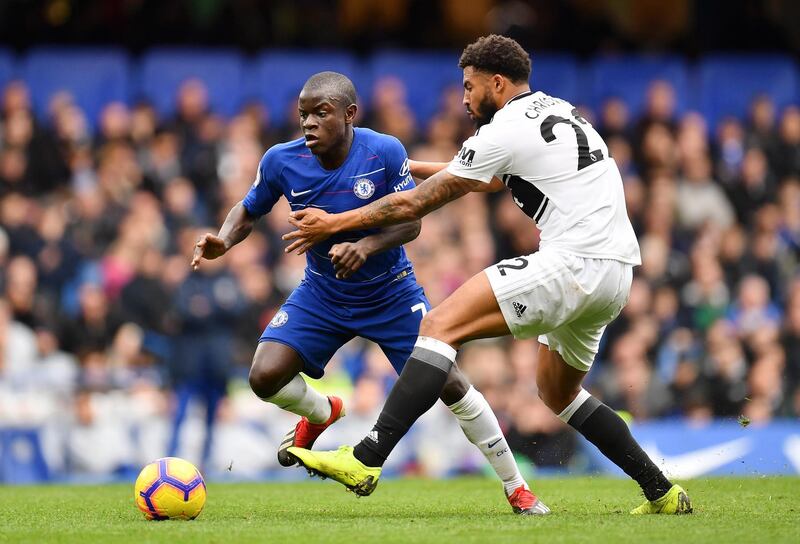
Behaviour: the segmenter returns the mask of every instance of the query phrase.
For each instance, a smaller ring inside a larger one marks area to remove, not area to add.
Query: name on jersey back
[[[550,95],[544,95],[543,97],[532,101],[527,107],[525,114],[529,119],[535,119],[539,117],[541,111],[547,108],[560,104],[568,103],[561,99],[549,96]]]

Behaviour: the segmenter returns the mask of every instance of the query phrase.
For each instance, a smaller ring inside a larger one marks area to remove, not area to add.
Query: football
[[[200,514],[205,504],[207,494],[204,480],[198,469],[191,463],[183,459],[174,457],[166,457],[158,459],[144,467],[137,478],[134,491],[136,504],[148,520],[163,520],[172,519],[193,520]]]

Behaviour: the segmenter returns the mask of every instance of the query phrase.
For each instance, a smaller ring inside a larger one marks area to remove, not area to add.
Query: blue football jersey
[[[409,171],[407,155],[403,145],[396,138],[364,128],[355,128],[353,141],[348,156],[340,167],[334,170],[326,170],[307,148],[303,138],[272,146],[261,159],[255,181],[242,202],[249,214],[257,217],[268,213],[282,195],[287,199],[293,211],[315,206],[329,213],[338,213],[361,207],[392,192],[412,189],[415,185]],[[387,286],[408,276],[411,272],[411,265],[402,246],[369,257],[359,270],[346,280],[337,280],[328,252],[334,244],[347,241],[352,242],[377,232],[377,228],[340,233],[311,248],[307,253],[306,281],[332,299],[355,303],[387,297]]]

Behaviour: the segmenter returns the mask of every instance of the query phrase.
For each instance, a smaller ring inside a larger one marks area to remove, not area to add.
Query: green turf
[[[383,482],[372,497],[359,499],[331,481],[275,484],[209,484],[209,499],[201,516],[193,522],[147,522],[133,504],[131,485],[83,486],[0,487],[0,542],[185,542],[194,544],[204,542],[354,543],[361,542],[459,542],[540,542],[549,544],[563,542],[711,543],[800,542],[800,478],[705,479],[690,481],[685,485],[695,505],[695,515],[631,517],[627,512],[639,502],[638,490],[631,481],[595,478],[535,481],[535,489],[554,512],[546,518],[514,517],[502,496],[499,485],[489,479],[462,479],[441,481],[411,480]]]

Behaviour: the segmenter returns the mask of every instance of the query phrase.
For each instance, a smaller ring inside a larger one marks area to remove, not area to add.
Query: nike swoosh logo
[[[489,449],[493,448],[494,446],[502,440],[502,438],[498,439],[493,442],[488,443],[487,445]]]
[[[666,473],[675,478],[694,478],[710,472],[744,456],[752,450],[752,445],[749,438],[741,438],[682,454],[670,456],[663,454],[654,443],[643,448],[655,463]]]
[[[296,192],[292,189],[290,190],[291,196],[295,197],[303,195],[308,193],[312,191],[314,189],[311,189],[299,192]]]

